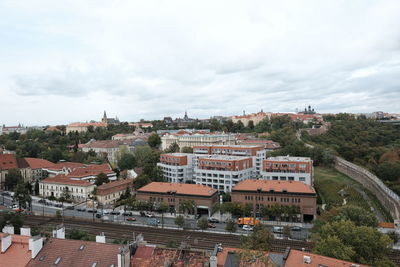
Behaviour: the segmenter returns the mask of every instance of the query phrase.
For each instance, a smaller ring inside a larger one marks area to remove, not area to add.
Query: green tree
[[[123,153],[118,161],[118,167],[120,170],[124,170],[131,169],[135,168],[136,164],[136,161],[134,155],[130,153]]]
[[[153,133],[153,134],[149,136],[148,141],[149,146],[153,148],[158,148],[161,143],[161,139],[159,135],[155,133]]]
[[[355,252],[351,246],[343,244],[343,242],[336,236],[327,236],[327,237],[319,241],[318,244],[313,251],[315,253],[339,259],[350,261],[354,258]]]
[[[15,187],[17,184],[22,182],[23,180],[22,176],[19,170],[20,169],[10,169],[6,175],[5,180],[5,186],[6,190],[11,191],[13,191]]]
[[[225,230],[231,233],[233,233],[237,231],[237,226],[236,222],[232,219],[231,219],[227,221],[225,228]]]
[[[109,181],[109,179],[107,175],[103,173],[99,173],[101,174],[98,174],[95,180],[95,185],[98,186],[102,185],[104,183],[108,183]]]
[[[164,150],[164,153],[175,153],[180,151],[179,145],[176,143],[172,143],[174,144],[171,144],[168,148]]]
[[[188,214],[194,213],[195,209],[195,202],[193,200],[189,200],[183,199],[185,200],[181,200],[179,204],[179,212],[184,213],[190,213]]]
[[[138,189],[150,183],[151,182],[150,178],[146,175],[144,174],[142,174],[138,176],[134,181],[134,188],[137,189]]]
[[[183,147],[182,149],[182,153],[193,153],[193,148],[191,147]]]
[[[208,229],[208,220],[206,218],[202,218],[197,221],[197,225],[201,230],[205,230]]]
[[[5,225],[10,224],[14,226],[15,232],[17,234],[19,234],[20,229],[23,225],[24,222],[23,219],[19,213],[10,213],[12,212],[3,214],[0,217],[0,229],[3,229]]]
[[[250,236],[246,237],[242,240],[242,248],[252,250],[269,251],[270,249],[273,238],[273,235],[266,229],[262,227],[258,228],[260,229],[254,228],[253,232]]]
[[[178,227],[183,228],[183,227],[185,223],[185,219],[182,215],[178,215],[175,219],[174,223],[175,221],[175,223]]]
[[[347,205],[341,207],[337,209],[337,215],[332,217],[332,221],[344,220],[348,220],[352,221],[355,225],[360,226],[365,226],[376,227],[378,226],[378,222],[374,214],[360,207],[352,205]]]
[[[32,200],[30,195],[26,187],[23,183],[19,183],[15,188],[13,199],[15,201],[17,201],[20,209],[22,208],[26,209],[32,206],[31,205]]]

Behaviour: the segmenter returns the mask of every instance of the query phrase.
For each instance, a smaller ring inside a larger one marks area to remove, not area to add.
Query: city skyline
[[[311,104],[320,113],[342,112],[365,113],[376,111],[397,112],[400,99],[400,32],[399,1],[362,2],[312,1],[305,5],[292,1],[274,2],[256,1],[240,3],[203,1],[199,3],[188,3],[184,1],[163,2],[143,2],[73,1],[64,4],[43,0],[22,2],[8,1],[0,2],[0,35],[3,41],[0,45],[0,113],[8,115],[1,117],[0,123],[10,125],[21,123],[27,125],[65,124],[78,121],[100,120],[103,109],[112,117],[118,116],[122,121],[132,121],[161,119],[165,116],[183,117],[185,109],[191,118],[208,118],[214,115],[230,116],[256,112],[261,110],[275,112],[294,112]]]

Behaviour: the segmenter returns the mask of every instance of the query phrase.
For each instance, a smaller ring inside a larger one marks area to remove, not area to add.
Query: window
[[[299,177],[299,181],[305,182],[303,181],[305,181],[305,177]]]
[[[60,262],[62,258],[60,257],[59,257],[55,260],[54,265],[58,265]]]

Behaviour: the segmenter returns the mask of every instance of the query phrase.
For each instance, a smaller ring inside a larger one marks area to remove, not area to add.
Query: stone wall
[[[392,216],[394,220],[400,220],[400,197],[390,189],[377,177],[373,174],[367,170],[350,162],[347,161],[339,157],[335,157],[335,168],[339,171],[347,175],[360,183],[372,192],[384,206],[388,209]]]

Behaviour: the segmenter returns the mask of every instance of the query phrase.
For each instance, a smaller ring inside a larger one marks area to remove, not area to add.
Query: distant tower
[[[245,110],[243,110],[243,116],[245,116]]]
[[[185,110],[184,120],[188,120],[187,110],[186,112]]]
[[[107,117],[106,112],[104,109],[104,114],[102,120],[103,123],[107,123]]]

